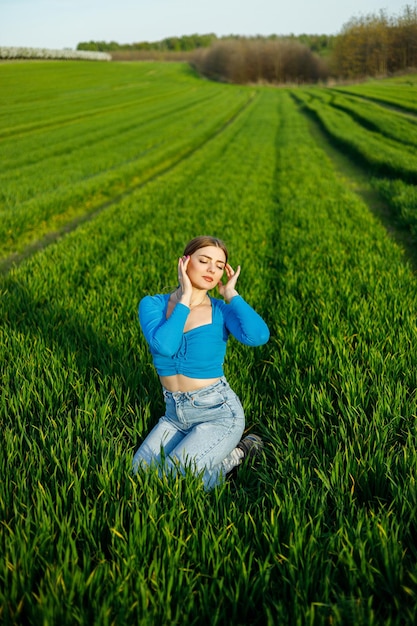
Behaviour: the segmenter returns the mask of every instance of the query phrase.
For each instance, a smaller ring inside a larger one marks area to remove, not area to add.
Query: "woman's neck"
[[[202,305],[208,303],[208,296],[207,291],[203,290],[193,289],[189,305],[189,308],[192,309]],[[183,294],[180,288],[174,292],[175,301],[178,302],[181,300]]]

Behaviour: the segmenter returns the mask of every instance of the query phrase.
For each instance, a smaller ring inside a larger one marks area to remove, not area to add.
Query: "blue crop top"
[[[264,321],[241,296],[235,295],[228,305],[222,300],[210,298],[212,307],[212,322],[184,332],[184,328],[190,309],[182,303],[177,303],[168,319],[166,315],[170,293],[144,297],[139,304],[139,318],[143,333],[149,345],[155,367],[160,377],[181,374],[193,378],[213,378],[223,376],[223,363],[229,334],[248,346],[260,346],[269,340],[269,330]]]

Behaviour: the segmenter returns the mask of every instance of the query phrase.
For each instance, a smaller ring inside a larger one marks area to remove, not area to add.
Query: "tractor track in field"
[[[369,177],[369,173],[366,169],[333,145],[331,138],[312,115],[305,108],[300,107],[300,112],[307,118],[309,131],[319,147],[327,154],[345,184],[355,193],[360,196],[372,212],[379,220],[393,239],[402,249],[405,257],[411,264],[414,270],[417,271],[417,251],[416,240],[406,228],[398,224],[390,206],[372,186]]]
[[[351,91],[343,91],[336,89],[331,88],[330,90],[336,94],[341,95],[345,94],[358,100],[380,105],[382,108],[401,114],[405,117],[410,118],[410,121],[417,122],[417,113],[415,108],[409,107],[405,104],[401,105],[400,104],[396,105],[385,100],[381,97],[367,95],[361,94]]]
[[[55,118],[48,122],[41,121],[29,123],[25,125],[11,127],[0,131],[0,139],[7,139],[46,130],[50,130],[80,123],[80,122],[112,113],[118,112],[139,106],[137,100],[133,100],[125,103],[120,103],[116,105],[110,105],[84,111],[80,111],[75,114],[63,116],[59,118]],[[151,102],[158,99],[154,96],[142,99],[140,103]],[[175,93],[182,94],[184,90],[179,90],[170,93]]]
[[[146,125],[151,124],[161,118],[161,112],[157,113],[152,113],[147,117],[139,122],[131,121],[117,130],[111,129],[105,131],[96,139],[96,143],[110,139],[117,133],[126,133],[134,129],[138,130]],[[84,147],[90,145],[91,139],[84,134],[83,140],[73,148],[68,148],[66,143],[58,144],[57,148],[53,151],[48,151],[48,156],[42,160],[46,161],[51,160],[63,155],[67,155],[73,151]],[[3,164],[2,175],[11,171],[36,164],[40,156],[36,154],[22,155],[23,160],[19,162],[14,159],[11,165]],[[192,105],[181,103],[170,109],[168,113],[172,116],[187,112],[205,100],[207,103],[207,97],[201,97],[200,99],[193,101]],[[87,115],[79,118],[73,118],[68,122],[61,124],[50,125],[50,128],[56,128],[70,125],[76,121],[80,122],[93,116]],[[39,130],[45,130],[46,126],[42,126]]]
[[[21,252],[16,252],[9,255],[0,260],[0,275],[5,275],[38,252],[43,250],[60,239],[65,235],[70,233],[77,229],[80,225],[92,221],[104,211],[124,199],[128,197],[151,182],[163,176],[177,167],[218,137],[240,117],[249,107],[254,101],[257,95],[254,91],[241,108],[229,119],[217,129],[214,133],[197,145],[182,153],[174,163],[171,161],[166,167],[162,164],[161,169],[151,175],[137,184],[120,193],[98,206],[92,211],[81,215],[68,222],[58,229],[48,233],[38,240],[34,241],[26,246]]]

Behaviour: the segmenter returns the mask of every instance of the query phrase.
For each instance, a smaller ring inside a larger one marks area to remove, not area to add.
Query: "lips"
[[[203,276],[203,279],[207,282],[213,283],[211,282],[213,282],[213,278],[207,276]]]

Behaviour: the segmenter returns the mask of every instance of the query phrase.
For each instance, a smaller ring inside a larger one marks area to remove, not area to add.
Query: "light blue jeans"
[[[133,471],[136,473],[140,467],[156,465],[166,472],[184,471],[185,467],[190,467],[197,473],[201,474],[205,488],[209,490],[221,482],[226,474],[222,462],[237,445],[241,438],[245,424],[244,412],[239,399],[230,387],[223,376],[218,382],[193,392],[171,392],[163,388],[163,392],[166,406],[165,414],[145,439],[133,458]]]

